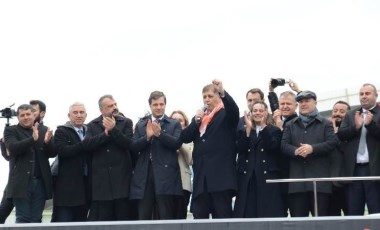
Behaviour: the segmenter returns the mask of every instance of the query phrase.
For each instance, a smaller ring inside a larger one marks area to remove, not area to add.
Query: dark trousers
[[[6,190],[4,190],[3,196],[0,205],[0,224],[4,224],[6,220],[12,211],[14,207],[13,202],[14,201],[10,198],[7,198],[6,195]]]
[[[178,208],[176,212],[177,212],[177,219],[187,219],[188,207],[190,199],[191,193],[189,191],[185,190],[183,190],[183,197],[180,197],[178,203]]]
[[[43,179],[31,178],[28,184],[27,192],[26,193],[26,197],[20,198],[14,198],[13,200],[16,210],[16,223],[41,223],[42,219],[42,214],[44,209],[46,198],[44,186]]]
[[[339,187],[333,185],[332,193],[330,197],[329,207],[328,212],[328,216],[341,216],[343,211],[344,216],[345,215],[347,215],[347,204],[346,200],[345,189],[343,186]]]
[[[209,192],[205,192],[193,199],[192,198],[191,209],[194,219],[208,219],[211,212],[212,218],[232,218],[232,201],[233,193],[230,189],[225,191],[208,193]]]
[[[149,163],[147,181],[143,199],[138,201],[138,220],[146,220],[159,219],[163,220],[168,219],[176,219],[176,214],[179,198],[181,196],[171,195],[156,195],[155,192],[154,178],[153,171],[151,163]]]
[[[122,198],[120,199],[96,201],[92,201],[90,211],[88,217],[88,221],[111,221],[115,220],[120,221],[125,220],[129,220],[131,207],[128,198]]]
[[[83,222],[87,220],[88,209],[88,205],[82,205],[80,206],[71,206],[73,207],[65,206],[56,206],[54,207],[55,211],[55,217],[54,222]]]
[[[311,212],[313,216],[315,216],[314,211],[314,196],[313,192],[301,192],[299,193],[293,193],[289,194],[289,205],[290,213],[292,217],[307,217],[309,216],[309,212]],[[330,194],[326,193],[321,193],[317,192],[317,200],[318,212],[318,216],[326,216],[328,212],[329,200]]]
[[[351,183],[346,185],[346,197],[348,206],[347,215],[364,215],[365,204],[367,204],[369,214],[380,213],[380,183],[371,181],[354,181]],[[356,164],[354,172],[354,176],[359,177],[370,176],[369,164],[362,165]]]

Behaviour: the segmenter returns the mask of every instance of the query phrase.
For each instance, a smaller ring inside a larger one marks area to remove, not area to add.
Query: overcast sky
[[[155,90],[163,91],[167,96],[167,114],[176,109],[182,109],[191,117],[202,104],[201,89],[214,78],[220,78],[224,83],[225,89],[234,97],[241,111],[246,110],[245,94],[248,89],[259,86],[267,94],[269,78],[290,78],[297,82],[301,88],[315,91],[320,99],[347,90],[357,92],[362,84],[367,82],[374,83],[379,89],[380,63],[380,1],[352,0],[290,0],[206,1],[155,0],[147,1],[69,1],[29,1],[0,1],[0,109],[15,103],[14,108],[33,99],[42,99],[47,105],[45,124],[53,128],[67,121],[68,106],[77,100],[86,104],[88,112],[88,122],[99,115],[97,101],[103,94],[113,94],[121,111],[135,122],[148,110],[148,95]],[[8,169],[5,160],[0,160],[0,191],[5,186]],[[276,91],[288,90],[288,86],[281,86]],[[1,118],[0,127],[4,127],[5,118]],[[12,118],[11,123],[16,124],[18,119]],[[329,109],[331,105],[319,109]]]

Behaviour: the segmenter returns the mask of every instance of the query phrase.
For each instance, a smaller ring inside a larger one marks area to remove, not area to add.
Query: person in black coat
[[[4,189],[4,190],[2,199],[0,205],[0,223],[3,224],[4,224],[6,220],[12,211],[14,207],[12,199],[8,198],[7,197],[6,192],[7,188]],[[9,151],[7,151],[3,138],[1,138],[0,141],[2,156],[3,156],[5,160],[10,161]],[[9,165],[9,169],[13,168],[11,167],[13,166]]]
[[[289,157],[289,178],[317,178],[330,176],[330,155],[336,147],[336,142],[332,125],[330,121],[320,115],[316,107],[317,103],[317,98],[315,93],[311,91],[303,91],[297,95],[296,99],[299,104],[299,116],[288,122],[283,133],[281,148],[283,154]],[[304,217],[309,216],[310,211],[314,216],[314,205],[313,186],[312,182],[298,182],[289,184],[289,206],[291,217]],[[331,192],[331,182],[318,182],[317,187],[318,215],[323,216],[327,215],[329,200],[329,196]]]
[[[181,136],[181,140],[185,143],[194,142],[193,157],[193,169],[194,173],[193,186],[193,191],[191,204],[191,208],[194,218],[209,218],[210,212],[213,218],[232,218],[232,198],[235,196],[237,188],[236,173],[236,142],[235,144],[237,126],[239,119],[239,109],[232,97],[224,90],[221,80],[213,80],[211,84],[205,86],[202,91],[203,103],[208,106],[206,111],[198,111],[192,120],[191,124],[182,131]]]
[[[87,115],[85,107],[82,103],[75,103],[70,106],[68,116],[69,120],[63,125],[57,127],[54,138],[54,149],[58,156],[58,174],[57,174],[53,191],[53,202],[55,213],[55,217],[54,222],[65,222],[86,221],[90,202],[88,179],[89,172],[88,167],[88,159],[87,152],[84,150],[82,141],[86,132],[87,127],[84,124]]]
[[[238,169],[238,191],[235,203],[234,212],[234,216],[242,218],[269,217],[284,217],[284,210],[280,184],[272,183],[266,183],[267,179],[279,179],[279,170],[278,161],[281,154],[280,149],[282,133],[280,129],[269,122],[269,114],[267,105],[262,101],[257,101],[253,103],[252,114],[244,113],[246,127],[239,130],[237,140],[239,152],[244,152],[244,155],[239,155],[239,158],[244,158],[243,163]]]
[[[332,190],[329,207],[328,214],[330,216],[341,216],[342,214],[347,215],[347,205],[345,191],[345,183],[339,182],[333,182]],[[343,176],[342,171],[343,173],[343,161],[344,153],[343,149],[345,143],[339,140],[339,138],[335,135],[337,139],[337,147],[335,151],[330,154],[330,167],[331,177],[339,177]],[[332,116],[328,119],[332,122],[335,134],[337,133],[342,122],[347,112],[351,109],[348,103],[340,100],[335,103],[332,112]]]
[[[52,185],[50,168],[48,159],[55,156],[53,149],[52,132],[45,126],[40,126],[38,122],[34,123],[35,119],[33,112],[34,110],[32,106],[27,104],[23,104],[18,107],[17,111],[18,125],[6,127],[4,131],[4,138],[6,147],[9,151],[12,167],[9,177],[7,191],[7,196],[13,199],[16,209],[16,223],[37,223],[42,221],[42,214],[46,200],[52,198]]]
[[[361,86],[359,96],[361,107],[347,112],[338,130],[337,135],[343,143],[343,172],[345,177],[357,177],[380,176],[380,108],[377,104],[378,95],[376,87],[372,84],[366,83]],[[365,205],[367,205],[369,214],[380,213],[380,183],[377,181],[354,181],[345,186],[347,205],[347,215],[363,215],[365,212]]]
[[[131,147],[134,153],[138,155],[137,161],[132,180],[130,199],[138,200],[138,220],[163,219],[176,219],[178,202],[182,201],[182,187],[180,171],[178,161],[177,150],[182,144],[179,139],[182,128],[178,121],[165,115],[166,97],[161,91],[155,91],[150,94],[148,101],[152,114],[141,119],[136,125]],[[157,211],[155,214],[155,207]]]
[[[130,152],[130,146],[133,134],[133,125],[132,120],[120,115],[117,104],[112,95],[105,95],[100,98],[98,102],[101,114],[98,118],[96,118],[89,123],[86,135],[83,144],[85,150],[89,151],[92,159],[91,169],[92,201],[88,220],[93,221],[128,220],[130,217],[129,189],[132,172],[132,162]]]
[[[296,95],[291,91],[283,91],[280,95],[278,102],[278,108],[273,113],[273,117],[274,125],[281,129],[282,133],[288,123],[290,121],[298,116],[296,110],[298,105],[296,99]],[[284,154],[280,154],[278,163],[280,170],[280,179],[289,179],[289,158]],[[288,191],[288,187],[289,183],[280,183],[283,199],[285,216],[289,215],[288,211],[289,207]],[[270,97],[276,101],[277,95],[275,92],[269,92],[268,98]],[[296,84],[290,80],[289,86],[295,91],[292,87],[296,87],[297,91],[300,92]]]

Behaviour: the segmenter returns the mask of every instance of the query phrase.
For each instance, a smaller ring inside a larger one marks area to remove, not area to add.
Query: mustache
[[[113,115],[118,115],[119,114],[119,110],[118,109],[114,109],[112,112]]]

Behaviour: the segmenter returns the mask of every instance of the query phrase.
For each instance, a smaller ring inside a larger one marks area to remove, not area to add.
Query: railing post
[[[318,207],[317,203],[318,205],[317,198],[317,193],[316,180],[313,180],[313,185],[314,201],[314,216],[317,217],[318,217]]]

